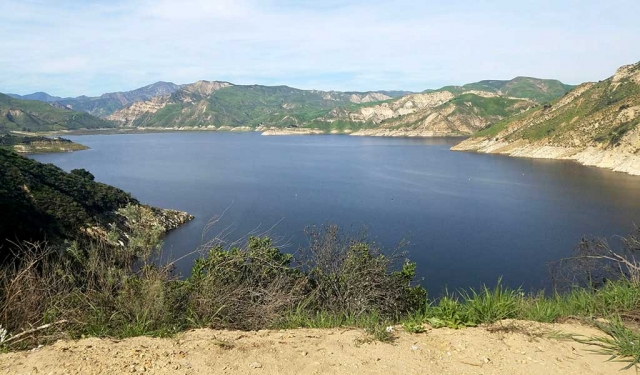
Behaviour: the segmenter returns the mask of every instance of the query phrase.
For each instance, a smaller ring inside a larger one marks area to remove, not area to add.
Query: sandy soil
[[[621,372],[622,363],[607,362],[607,357],[590,352],[588,347],[572,341],[560,341],[549,338],[549,334],[559,331],[584,335],[599,335],[598,331],[577,323],[549,325],[526,322],[505,322],[486,328],[471,328],[462,330],[430,329],[420,334],[410,334],[395,326],[393,343],[363,342],[364,332],[353,329],[304,329],[277,331],[242,332],[236,331],[193,330],[169,339],[139,337],[120,341],[116,340],[91,338],[78,341],[60,341],[52,345],[26,352],[14,352],[0,355],[0,374],[110,374],[133,373],[172,374],[430,374],[606,374],[633,373],[633,369]]]

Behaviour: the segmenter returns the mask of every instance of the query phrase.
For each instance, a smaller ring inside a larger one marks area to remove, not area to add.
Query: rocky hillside
[[[109,128],[114,127],[114,124],[83,112],[74,111],[69,109],[56,107],[49,103],[34,101],[16,99],[0,93],[0,133],[10,131],[30,131],[28,132],[67,130]]]
[[[104,240],[114,226],[124,228],[127,224],[120,210],[126,207],[136,207],[149,212],[156,222],[166,231],[193,218],[186,213],[169,210],[163,210],[142,206],[126,192],[111,186],[94,181],[93,174],[81,169],[67,173],[51,164],[43,164],[21,156],[11,151],[0,148],[0,211],[4,214],[0,215],[0,261],[7,256],[12,240],[33,241],[46,240],[51,243],[72,239],[91,238]]]
[[[472,134],[495,122],[499,121],[506,117],[522,112],[536,104],[527,100],[507,98],[486,92],[476,91],[466,92],[457,96],[447,91],[413,95],[403,98],[404,103],[383,103],[377,108],[372,108],[370,120],[377,125],[373,128],[365,129],[352,133],[356,135],[407,136],[443,136],[466,135]],[[435,101],[427,104],[422,100],[426,96],[451,98],[444,102]],[[364,111],[350,115],[353,120],[360,119]]]
[[[634,174],[640,174],[640,82],[640,63],[620,67],[613,76],[597,83],[586,83],[579,86],[562,98],[500,122],[480,132],[473,138],[465,141],[453,148],[455,150],[470,150],[482,152],[507,154],[512,156],[577,160],[583,164],[609,168]]]

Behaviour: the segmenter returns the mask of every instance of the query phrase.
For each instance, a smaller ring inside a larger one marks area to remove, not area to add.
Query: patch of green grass
[[[633,367],[640,368],[640,333],[632,330],[625,326],[620,319],[613,319],[607,323],[596,323],[596,326],[607,336],[600,336],[584,338],[576,337],[572,338],[577,341],[595,347],[594,352],[604,355],[610,356],[608,360],[611,361],[629,363],[622,369],[625,370]]]
[[[419,312],[414,312],[416,313],[411,314],[405,318],[402,324],[405,331],[412,333],[421,333],[425,332],[424,322],[422,316]]]
[[[524,294],[521,290],[514,290],[504,287],[499,279],[497,285],[492,289],[485,286],[479,291],[473,290],[460,292],[465,303],[467,320],[473,324],[490,323],[505,319],[515,318],[518,314],[518,309],[521,305],[520,302]]]

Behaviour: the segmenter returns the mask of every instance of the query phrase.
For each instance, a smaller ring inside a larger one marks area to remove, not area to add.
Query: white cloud
[[[0,91],[24,93],[42,90],[58,95],[100,94],[104,92],[130,89],[160,80],[184,83],[204,79],[228,80],[239,83],[284,84],[305,88],[348,90],[397,89],[421,90],[448,84],[458,84],[485,79],[506,79],[521,75],[557,78],[570,83],[601,79],[611,75],[617,66],[640,60],[640,28],[634,16],[640,11],[640,3],[631,0],[563,2],[462,2],[362,1],[224,0],[155,0],[111,2],[70,0],[55,3],[46,1],[4,0],[0,5],[0,33],[11,37],[0,39]]]
[[[245,17],[251,14],[251,8],[247,3],[242,0],[184,0],[180,1],[170,0],[155,0],[147,3],[143,8],[141,13],[149,16],[172,21],[213,21],[219,19],[236,19],[240,17]]]

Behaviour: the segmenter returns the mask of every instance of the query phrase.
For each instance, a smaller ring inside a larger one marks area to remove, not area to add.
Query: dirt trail
[[[548,333],[561,332],[585,335],[599,335],[598,330],[575,323],[567,324],[543,324],[505,321],[488,328],[470,328],[461,330],[431,329],[419,334],[408,334],[398,327],[393,330],[396,340],[392,343],[361,343],[365,335],[358,329],[302,329],[278,331],[241,332],[237,331],[194,330],[168,339],[142,337],[120,340],[90,338],[77,341],[60,341],[52,345],[26,352],[15,352],[0,355],[0,374],[112,374],[131,373],[170,374],[438,374],[576,374],[583,375],[633,373],[633,369],[621,372],[622,363],[606,362],[607,357],[590,352],[586,346],[572,341],[560,341],[548,338]]]

